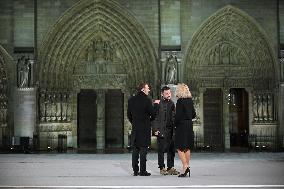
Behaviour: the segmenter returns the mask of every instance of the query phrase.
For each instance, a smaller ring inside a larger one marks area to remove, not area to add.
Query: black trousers
[[[160,169],[165,168],[164,157],[164,153],[167,153],[167,168],[169,169],[173,167],[174,167],[175,149],[174,143],[171,136],[170,138],[167,137],[163,138],[159,137],[157,138],[158,150],[158,165]]]
[[[133,146],[132,149],[132,167],[134,172],[138,172],[139,170],[139,154],[140,156],[140,172],[145,172],[146,170],[146,163],[147,159],[146,159],[148,148],[149,147],[137,147]]]

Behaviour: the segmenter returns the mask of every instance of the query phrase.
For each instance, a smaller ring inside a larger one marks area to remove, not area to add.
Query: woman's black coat
[[[176,130],[175,141],[175,145],[177,149],[183,150],[190,149],[194,147],[194,139],[193,126],[192,119],[196,117],[196,113],[194,108],[192,99],[190,98],[181,98],[177,100],[176,108],[175,123]]]
[[[138,92],[135,96],[131,97],[128,102],[127,116],[132,125],[131,141],[131,145],[137,147],[146,147],[150,146],[151,142],[151,128],[150,121],[154,120],[155,118],[156,113],[157,109],[157,106],[153,107],[151,100],[148,98],[146,94],[142,92]]]

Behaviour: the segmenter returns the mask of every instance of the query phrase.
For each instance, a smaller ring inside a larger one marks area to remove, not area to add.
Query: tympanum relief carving
[[[111,44],[111,41],[101,36],[99,36],[92,40],[85,50],[82,55],[83,59],[78,62],[75,67],[73,75],[73,86],[78,89],[83,88],[125,88],[126,84],[126,72],[122,61],[121,52]]]

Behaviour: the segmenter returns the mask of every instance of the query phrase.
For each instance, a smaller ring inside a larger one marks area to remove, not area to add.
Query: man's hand
[[[159,104],[160,102],[160,100],[154,100],[154,103]]]
[[[155,134],[153,135],[158,136],[160,132],[160,131],[157,131],[153,133]]]

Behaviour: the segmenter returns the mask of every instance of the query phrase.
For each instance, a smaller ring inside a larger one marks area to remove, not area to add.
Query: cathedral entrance
[[[97,108],[96,101],[97,95],[95,91],[96,90],[88,89],[82,89],[78,95],[78,109],[77,113],[78,125],[77,131],[78,137],[78,148],[81,150],[95,150],[96,148],[96,130],[97,112]]]
[[[230,140],[230,144],[231,150],[237,149],[236,150],[249,147],[248,146],[248,138],[249,128],[248,107],[248,93],[242,88],[231,88],[229,94],[229,124]]]
[[[222,111],[223,113],[222,106],[222,90],[219,88],[207,88],[204,94],[204,101],[203,105],[204,113],[204,145],[209,147],[215,151],[221,151],[224,149],[222,120],[223,122],[222,115]]]

